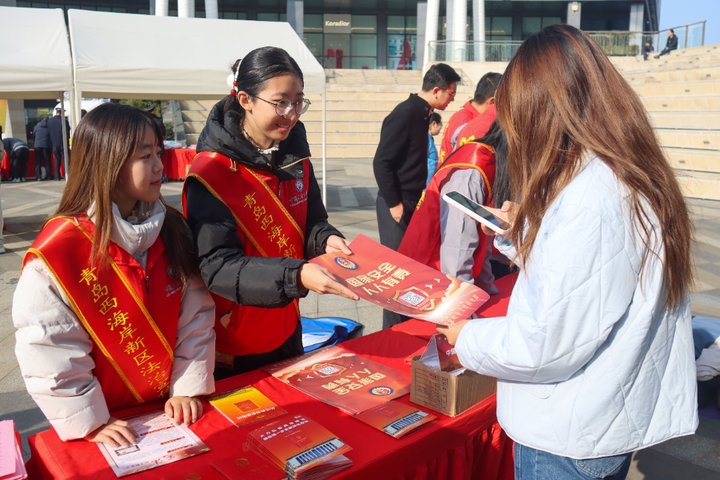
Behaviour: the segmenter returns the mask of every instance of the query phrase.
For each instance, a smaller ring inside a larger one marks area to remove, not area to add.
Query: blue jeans
[[[632,453],[614,456],[591,459],[577,460],[552,454],[515,443],[515,480],[625,480],[632,459]]]

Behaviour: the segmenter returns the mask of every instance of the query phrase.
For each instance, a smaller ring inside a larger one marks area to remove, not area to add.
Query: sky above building
[[[705,44],[720,44],[720,0],[661,0],[659,23],[661,30],[705,20],[707,21],[705,35]]]

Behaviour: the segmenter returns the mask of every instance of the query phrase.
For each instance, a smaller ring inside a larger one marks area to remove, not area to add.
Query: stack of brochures
[[[325,478],[352,465],[352,461],[343,455],[352,449],[331,432],[318,423],[302,415],[294,415],[283,420],[279,420],[266,424],[250,433],[248,437],[249,446],[263,458],[287,473],[290,479],[317,480]]]
[[[26,479],[27,475],[23,461],[18,438],[15,432],[14,423],[12,420],[4,420],[0,422],[0,479],[5,480],[15,480]]]

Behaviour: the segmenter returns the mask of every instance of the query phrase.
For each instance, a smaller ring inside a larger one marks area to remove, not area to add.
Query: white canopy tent
[[[61,99],[64,91],[72,89],[72,65],[67,31],[62,9],[48,9],[5,7],[0,7],[0,18],[2,22],[0,29],[0,97],[8,99]]]
[[[68,14],[74,72],[74,105],[83,97],[143,98],[160,99],[219,99],[230,91],[227,81],[233,62],[257,47],[275,46],[285,49],[297,62],[304,73],[305,93],[320,93],[323,99],[323,152],[323,197],[325,195],[325,76],[323,68],[288,23],[213,19],[168,17],[101,12],[70,9]]]
[[[72,89],[72,65],[67,31],[62,9],[48,9],[5,7],[0,7],[0,18],[2,22],[0,29],[0,98],[11,99],[60,99],[64,111],[63,93]],[[64,144],[67,145],[67,132],[62,121]],[[65,157],[68,158],[66,146]]]

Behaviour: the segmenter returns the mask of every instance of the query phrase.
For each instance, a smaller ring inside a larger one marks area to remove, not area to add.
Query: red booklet
[[[330,346],[313,352],[263,367],[267,371],[280,380],[319,400],[352,414],[358,413],[409,393],[410,378],[404,373],[368,359],[351,353],[339,346]]]
[[[353,255],[345,255],[341,253],[324,254],[309,261],[326,267],[360,297],[384,308],[407,316],[444,325],[450,325],[468,318],[489,299],[489,295],[481,289],[473,284],[461,281],[407,257],[378,243],[363,235],[358,235],[350,245]]]
[[[341,469],[349,467],[353,463],[343,455],[352,449],[330,431],[315,421],[302,415],[294,416],[266,424],[250,433],[248,437],[249,446],[260,455],[284,471],[292,478],[322,478]]]
[[[424,411],[398,401],[391,401],[384,404],[361,413],[355,415],[355,418],[395,438],[399,438],[430,422],[434,421],[438,417]]]

